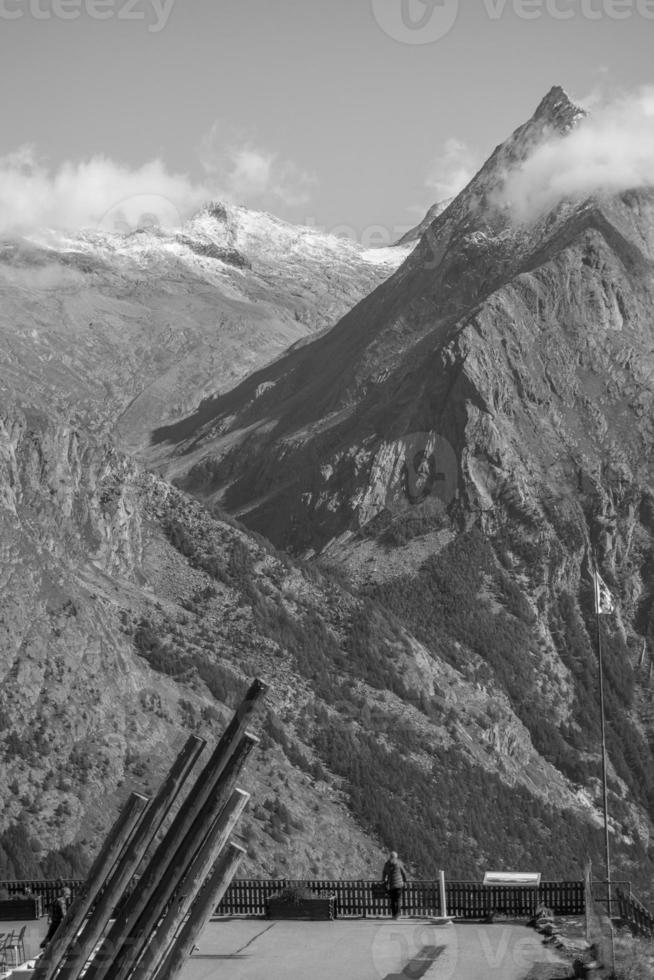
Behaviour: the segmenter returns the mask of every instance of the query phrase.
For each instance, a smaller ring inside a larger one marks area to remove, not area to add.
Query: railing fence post
[[[444,918],[448,916],[447,907],[447,903],[445,881],[445,874],[444,870],[440,870],[439,873],[440,903],[440,916]]]

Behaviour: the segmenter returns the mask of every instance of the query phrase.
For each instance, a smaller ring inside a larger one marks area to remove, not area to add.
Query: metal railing
[[[560,881],[542,881],[537,888],[497,885],[486,886],[477,881],[445,880],[447,914],[460,919],[478,919],[494,914],[524,917],[532,916],[538,904],[545,905],[556,914],[583,914],[585,907],[583,880]],[[234,879],[216,910],[216,914],[265,916],[268,897],[289,884],[336,896],[337,913],[340,917],[357,916],[385,916],[391,914],[385,894],[379,892],[379,882],[367,879]],[[409,881],[403,895],[403,914],[411,916],[443,915],[439,894],[439,882],[435,880]],[[38,880],[31,879],[20,881],[0,881],[0,889],[4,888],[12,896],[20,896],[28,885],[33,894],[41,896],[45,913],[64,885],[69,885],[74,897],[84,882],[78,879]],[[606,883],[594,882],[594,891],[599,902],[605,900]],[[615,896],[617,901],[617,888],[629,895],[629,882],[617,882]]]

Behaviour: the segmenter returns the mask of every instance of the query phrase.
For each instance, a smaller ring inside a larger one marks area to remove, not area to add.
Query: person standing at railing
[[[72,895],[71,890],[68,886],[63,886],[60,893],[55,899],[51,907],[49,918],[49,928],[47,933],[40,945],[41,950],[45,948],[52,938],[66,914],[71,902]]]
[[[401,903],[404,887],[407,881],[407,875],[403,864],[399,858],[397,852],[392,851],[384,866],[382,873],[382,881],[386,888],[390,903],[393,919],[397,919],[400,915]]]

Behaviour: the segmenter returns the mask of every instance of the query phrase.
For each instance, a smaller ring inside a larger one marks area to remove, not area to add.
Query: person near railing
[[[385,862],[382,873],[382,881],[386,888],[389,898],[393,919],[397,919],[400,914],[402,897],[404,888],[407,881],[407,875],[403,864],[399,858],[397,852],[391,851],[388,860]]]
[[[52,938],[64,917],[71,902],[72,895],[71,890],[68,886],[63,886],[59,894],[52,904],[49,917],[49,928],[47,933],[40,945],[41,950],[45,948]]]

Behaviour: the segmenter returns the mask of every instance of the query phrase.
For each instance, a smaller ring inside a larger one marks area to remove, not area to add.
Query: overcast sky
[[[360,236],[375,223],[388,228],[390,237],[415,223],[421,212],[460,183],[534,108],[553,84],[561,84],[575,98],[593,101],[653,83],[654,2],[647,0],[299,0],[0,0],[0,88],[3,94],[0,157],[12,195],[36,196],[26,177],[40,176],[39,193],[70,194],[85,181],[94,187],[106,180],[116,193],[164,196],[182,213],[206,195],[232,199],[297,222],[314,223],[331,231],[347,225]]]

